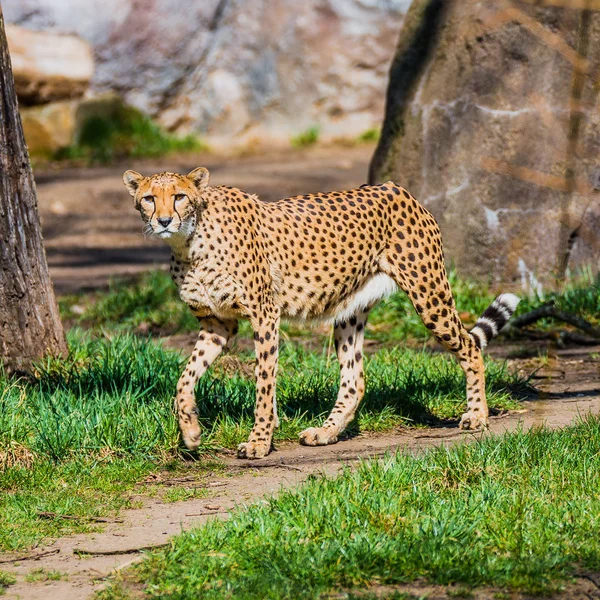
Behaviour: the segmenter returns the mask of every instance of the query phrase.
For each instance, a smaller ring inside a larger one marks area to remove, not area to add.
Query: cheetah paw
[[[483,418],[472,412],[468,412],[462,415],[461,420],[459,424],[459,429],[466,431],[480,431],[484,430],[488,428],[487,418]]]
[[[331,431],[324,428],[316,428],[309,428],[300,433],[300,442],[302,445],[313,446],[322,446],[336,443],[339,439]]]
[[[250,442],[238,444],[237,453],[238,458],[255,459],[266,457],[270,453],[271,447],[270,442],[256,442],[248,441]]]
[[[181,431],[184,444],[188,450],[192,451],[196,450],[199,446],[201,441],[201,431],[200,427],[197,423],[193,425],[186,425],[185,427],[181,426]]]

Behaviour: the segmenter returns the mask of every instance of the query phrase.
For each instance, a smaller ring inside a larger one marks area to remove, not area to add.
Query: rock
[[[37,105],[59,100],[78,98],[85,92],[93,75],[94,65],[92,50],[89,44],[75,36],[32,31],[13,25],[6,25],[6,31],[17,95],[22,105]]]
[[[599,87],[595,75],[574,78],[575,47],[594,65],[600,64],[600,13],[571,9],[535,7],[531,2],[500,3],[493,0],[415,0],[406,16],[391,71],[386,115],[380,141],[372,163],[370,178],[372,182],[392,179],[405,186],[435,215],[441,225],[448,259],[456,264],[462,274],[488,280],[511,280],[525,288],[540,290],[544,284],[563,277],[567,268],[574,269],[591,262],[597,271],[600,254],[600,209],[589,184],[600,150],[600,113],[595,109]],[[570,99],[580,82],[581,100],[573,110]]]
[[[50,157],[58,150],[70,146],[74,140],[76,128],[77,100],[67,102],[57,102],[35,107],[24,107],[20,109],[24,133],[30,155],[36,157]]]
[[[290,139],[313,127],[318,127],[321,140],[355,137],[380,124],[383,111],[387,71],[403,16],[411,0],[210,0],[189,3],[184,0],[18,0],[2,0],[6,20],[32,28],[77,33],[93,45],[97,66],[92,82],[92,91],[117,91],[130,104],[156,118],[167,129],[181,133],[198,133],[213,147],[248,144],[281,143],[289,145]]]
[[[22,107],[20,110],[26,142],[31,156],[50,157],[57,151],[79,143],[82,130],[90,120],[96,117],[110,121],[115,119],[118,112],[126,109],[121,98],[113,94],[103,94],[93,98],[51,103],[40,106],[30,107]]]

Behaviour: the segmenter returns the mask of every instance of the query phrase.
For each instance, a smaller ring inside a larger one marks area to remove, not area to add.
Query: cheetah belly
[[[332,318],[337,322],[348,320],[352,316],[363,311],[364,309],[369,308],[379,301],[397,291],[398,287],[396,283],[392,278],[385,274],[379,273],[368,279],[362,287],[351,295],[343,300],[325,316]]]

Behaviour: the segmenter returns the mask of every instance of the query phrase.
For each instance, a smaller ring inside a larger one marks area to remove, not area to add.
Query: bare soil
[[[122,512],[117,521],[106,524],[101,533],[76,535],[55,540],[21,555],[0,555],[0,568],[14,572],[19,580],[7,590],[6,599],[85,599],[105,585],[105,580],[142,558],[144,549],[167,543],[171,536],[215,518],[226,518],[229,510],[297,485],[313,474],[335,474],[344,466],[366,457],[376,457],[393,450],[417,452],[433,446],[470,442],[482,436],[542,425],[559,428],[588,413],[600,413],[600,346],[559,350],[543,345],[494,345],[490,353],[508,359],[513,367],[533,375],[539,396],[523,403],[523,410],[492,417],[489,433],[463,434],[455,426],[425,430],[400,429],[383,435],[363,434],[329,447],[310,448],[291,443],[282,444],[265,460],[248,462],[223,454],[216,458],[223,467],[213,479],[196,483],[206,487],[206,498],[170,503],[157,498],[139,497],[141,508]],[[141,236],[141,223],[119,178],[123,170],[130,167],[145,173],[168,170],[186,172],[199,165],[208,166],[213,182],[238,186],[268,199],[309,192],[353,187],[365,182],[367,166],[373,147],[367,146],[290,152],[270,157],[252,157],[223,160],[211,156],[176,159],[164,162],[139,162],[118,167],[37,172],[39,203],[52,277],[59,294],[104,286],[110,277],[132,275],[168,260],[167,248]],[[578,598],[600,598],[600,577],[584,574],[567,587],[562,597]],[[418,583],[398,590],[434,598],[457,596],[457,590]],[[38,568],[58,571],[66,576],[61,581],[25,582],[26,574]],[[480,590],[473,593],[477,598],[492,598],[496,590]],[[163,484],[191,486],[186,477]],[[381,587],[369,590],[384,597],[393,590]],[[168,474],[158,474],[158,480],[170,478]]]

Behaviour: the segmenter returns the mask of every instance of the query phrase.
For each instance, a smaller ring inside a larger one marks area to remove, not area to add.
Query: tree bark
[[[60,355],[68,352],[52,284],[49,275],[42,239],[34,179],[24,138],[17,102],[1,7],[0,8],[0,362],[8,373],[30,372],[33,363],[43,358],[46,354]]]

